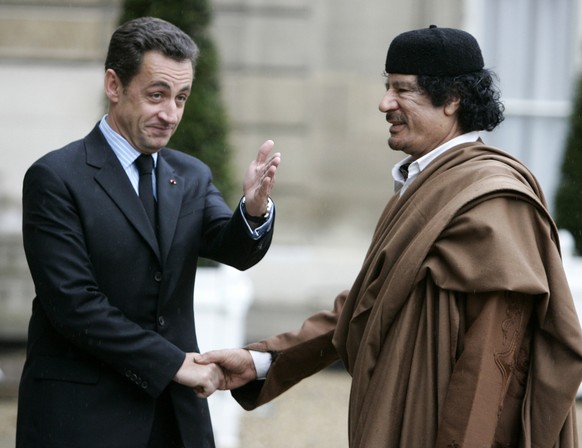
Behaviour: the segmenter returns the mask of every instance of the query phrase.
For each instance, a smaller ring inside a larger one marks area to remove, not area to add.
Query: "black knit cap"
[[[385,67],[386,73],[393,73],[438,76],[455,76],[481,70],[485,66],[480,48],[475,38],[470,34],[461,30],[449,28],[440,28],[432,25],[428,28],[405,32],[394,38],[388,50]]]

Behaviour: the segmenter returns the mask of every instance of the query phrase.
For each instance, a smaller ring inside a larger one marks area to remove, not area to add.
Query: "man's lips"
[[[393,133],[400,131],[406,124],[404,120],[400,117],[386,115],[386,120],[390,125],[391,123],[390,132]]]
[[[396,133],[400,131],[404,128],[405,124],[404,122],[398,121],[389,121],[389,122],[391,125],[390,129],[390,133]]]
[[[173,128],[171,126],[159,125],[150,125],[149,127],[153,132],[154,133],[160,135],[158,134],[164,135],[172,132]]]

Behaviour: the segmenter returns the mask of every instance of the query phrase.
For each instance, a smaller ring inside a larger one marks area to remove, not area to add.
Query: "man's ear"
[[[460,106],[460,98],[458,97],[453,97],[446,102],[444,106],[444,113],[449,116],[451,116],[455,114],[458,110]]]
[[[104,82],[104,87],[105,93],[111,103],[117,103],[122,94],[123,88],[121,81],[118,76],[113,69],[107,69],[105,73]]]

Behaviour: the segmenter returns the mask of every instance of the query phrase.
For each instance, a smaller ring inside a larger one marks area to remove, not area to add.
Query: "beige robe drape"
[[[300,330],[279,335],[251,347],[275,353],[275,360],[264,383],[256,382],[232,393],[247,409],[263,404],[340,357],[353,378],[350,400],[349,437],[351,448],[402,447],[485,447],[496,446],[553,447],[577,447],[573,399],[582,378],[582,335],[561,262],[556,229],[546,210],[543,195],[535,179],[518,161],[498,150],[477,143],[461,145],[440,156],[423,171],[402,197],[394,196],[382,214],[363,266],[350,291],[339,295],[333,311],[320,313],[307,320]]]

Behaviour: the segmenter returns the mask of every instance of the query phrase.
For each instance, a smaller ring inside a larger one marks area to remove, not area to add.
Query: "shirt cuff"
[[[272,363],[272,357],[271,353],[267,352],[261,352],[249,350],[254,363],[255,369],[257,373],[257,379],[261,380],[266,378],[269,370]]]
[[[271,212],[266,220],[264,224],[254,229],[250,225],[245,215],[243,207],[242,198],[239,204],[239,208],[242,216],[247,228],[247,231],[251,238],[255,240],[258,240],[271,230],[274,217],[275,208],[271,198],[267,198],[271,208]]]

